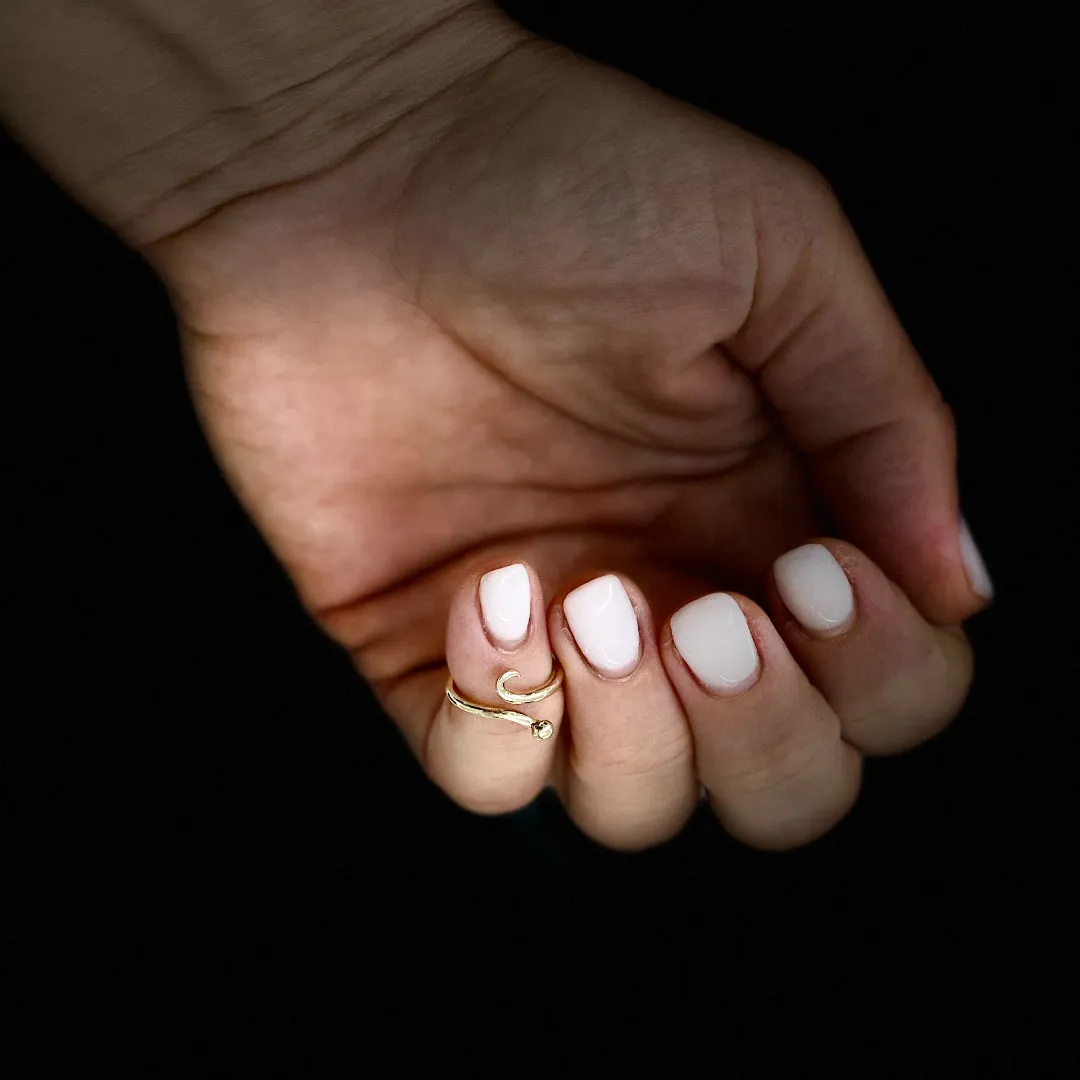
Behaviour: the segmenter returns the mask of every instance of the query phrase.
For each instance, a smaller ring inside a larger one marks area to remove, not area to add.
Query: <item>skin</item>
[[[8,121],[71,188],[153,262],[170,289],[182,330],[192,395],[222,468],[318,622],[349,651],[433,779],[459,802],[483,813],[513,810],[554,784],[581,828],[611,847],[640,848],[674,835],[695,807],[700,787],[731,832],[758,847],[788,847],[819,836],[848,810],[858,789],[860,754],[904,750],[940,730],[961,707],[972,660],[959,623],[983,606],[961,564],[952,420],[883,295],[826,183],[799,160],[716,119],[529,35],[485,4],[338,4],[259,43],[244,82],[200,22],[168,29],[216,73],[208,83],[180,71],[171,116],[153,94],[100,106],[106,119],[67,142],[55,133],[88,91],[73,78],[43,96],[22,55],[62,48],[63,35],[37,35],[17,0],[5,15],[12,66],[0,93]],[[683,603],[717,589],[738,591],[762,662],[759,680],[738,696],[716,696],[698,684],[673,647],[667,619]],[[639,666],[617,680],[599,676],[578,652],[561,611],[565,591],[603,571],[620,574],[635,606],[643,645]],[[803,632],[779,600],[768,569],[781,553],[824,532],[853,584],[857,613],[853,626],[825,641]],[[448,665],[466,696],[491,703],[497,675],[515,666],[526,688],[544,682],[555,653],[566,671],[565,691],[522,710],[555,723],[558,737],[540,744],[525,729],[455,711],[443,697]],[[526,641],[505,651],[486,637],[476,597],[480,573],[517,561],[531,568],[534,608]],[[122,41],[130,25],[162,26],[158,5],[145,2],[101,30],[102,41]],[[248,0],[233,9],[259,27],[290,14],[289,4]],[[350,47],[312,74],[310,56],[332,51],[347,24]],[[129,147],[104,134],[136,131]]]

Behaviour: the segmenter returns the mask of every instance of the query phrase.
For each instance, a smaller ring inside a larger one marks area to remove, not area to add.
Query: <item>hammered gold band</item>
[[[522,712],[478,704],[462,697],[457,690],[452,675],[447,679],[446,696],[455,707],[470,714],[508,721],[531,728],[533,736],[541,740],[549,739],[555,731],[551,722],[546,720],[535,720]],[[508,670],[497,679],[496,690],[499,697],[510,704],[522,704],[538,702],[551,696],[561,688],[563,681],[563,672],[557,659],[553,657],[553,672],[548,681],[536,690],[522,693],[517,693],[506,688],[506,682],[520,677],[518,670]]]

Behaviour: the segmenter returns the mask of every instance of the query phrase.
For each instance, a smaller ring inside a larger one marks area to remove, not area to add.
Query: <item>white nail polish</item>
[[[966,521],[961,518],[960,537],[960,550],[963,564],[973,591],[980,597],[987,600],[992,599],[994,592],[993,585],[984,561],[975,543]]]
[[[756,679],[760,669],[759,657],[745,616],[735,599],[726,593],[718,593],[699,598],[672,615],[670,626],[675,647],[691,670],[704,685],[715,691],[733,693],[748,689]]]
[[[484,574],[480,579],[479,594],[482,617],[489,635],[495,643],[505,648],[511,648],[521,643],[526,636],[531,612],[531,584],[527,568],[521,564],[514,564]]]
[[[841,631],[849,626],[855,614],[854,594],[849,579],[831,552],[821,544],[808,544],[793,550],[780,557],[774,564],[774,577],[781,599],[800,624],[808,630],[821,634]]]
[[[567,622],[576,643],[588,662],[602,674],[617,677],[628,674],[636,667],[641,655],[640,635],[636,615],[625,589],[616,575],[606,575],[577,588],[566,596],[563,607]]]

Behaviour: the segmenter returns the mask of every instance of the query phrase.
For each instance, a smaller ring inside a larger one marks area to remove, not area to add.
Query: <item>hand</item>
[[[816,837],[849,808],[858,787],[860,753],[903,750],[939,730],[960,707],[970,678],[971,653],[957,624],[984,604],[990,588],[957,514],[951,417],[897,322],[827,187],[804,164],[736,129],[499,22],[507,47],[327,168],[230,202],[200,222],[147,246],[178,304],[196,403],[221,464],[315,617],[349,651],[433,779],[462,804],[487,813],[514,809],[554,783],[578,824],[604,844],[637,848],[672,836],[696,805],[699,779],[729,830],[754,845],[784,847]],[[566,671],[565,691],[521,710],[554,723],[558,737],[540,743],[524,728],[459,712],[444,697],[448,664],[465,696],[495,705],[494,680],[510,667],[522,672],[512,689],[537,687],[550,675],[552,648]],[[773,560],[829,528],[845,541],[826,540],[770,571]],[[487,580],[489,628],[482,626],[480,575],[518,564],[526,567]],[[740,590],[745,596],[681,606],[718,590]],[[564,601],[567,590],[600,575],[604,580]]]

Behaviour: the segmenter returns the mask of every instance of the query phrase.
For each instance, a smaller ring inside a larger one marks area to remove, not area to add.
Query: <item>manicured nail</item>
[[[484,574],[480,579],[479,590],[481,612],[488,634],[495,643],[505,648],[517,646],[524,640],[528,627],[531,609],[531,586],[528,571],[523,564],[514,564]]]
[[[993,585],[984,561],[975,543],[966,521],[961,518],[960,537],[960,549],[963,564],[973,591],[980,597],[986,600],[992,599],[994,592]]]
[[[780,557],[774,564],[774,577],[779,594],[785,605],[803,627],[814,633],[828,635],[846,630],[853,620],[855,611],[854,596],[850,581],[829,549],[819,544],[808,544],[793,550]]]
[[[672,615],[670,626],[675,647],[696,677],[707,687],[720,693],[737,693],[749,688],[756,681],[760,668],[759,657],[745,616],[734,598],[722,592],[699,598]]]
[[[628,674],[636,667],[641,655],[640,635],[636,615],[625,589],[616,575],[606,575],[577,588],[566,596],[563,603],[563,610],[574,640],[589,663],[602,674],[617,677]]]

